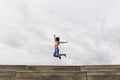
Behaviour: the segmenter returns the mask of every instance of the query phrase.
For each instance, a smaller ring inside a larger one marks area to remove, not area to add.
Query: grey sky
[[[120,56],[120,35],[119,37],[120,31],[119,33],[120,27],[120,1],[118,0],[0,0],[0,64],[29,64],[56,65],[54,64],[62,65],[66,64],[68,65],[95,64],[119,64]],[[58,59],[53,57],[54,48],[53,45],[53,35],[55,34],[61,38],[61,40],[65,41],[69,41],[69,43],[67,44],[60,45],[60,49],[62,53],[63,52],[67,53],[67,58],[63,57],[61,61]]]

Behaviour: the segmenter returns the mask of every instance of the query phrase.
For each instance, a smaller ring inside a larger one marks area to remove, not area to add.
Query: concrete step
[[[26,70],[35,71],[47,72],[46,71],[48,72],[53,71],[80,71],[80,66],[26,66]]]
[[[16,75],[16,79],[19,80],[31,80],[29,79],[35,80],[33,79],[38,80],[120,80],[120,72],[112,72],[110,73],[105,71],[103,72],[96,72],[92,71],[94,72],[90,71],[92,72],[17,72]]]
[[[86,73],[84,72],[17,72],[16,75],[16,79],[19,80],[86,80]]]
[[[26,70],[26,65],[0,65],[0,71],[17,71]]]
[[[43,66],[29,65],[0,65],[0,72],[1,70],[4,71],[38,71],[45,72],[48,71],[46,72],[51,71],[80,71],[80,66],[46,66],[48,65]]]
[[[86,73],[82,72],[33,72],[29,71],[31,72],[23,71],[18,71],[20,72],[12,71],[0,71],[0,80],[86,80]]]
[[[36,65],[38,66],[34,65],[0,65],[0,72],[1,70],[6,71],[39,71],[44,72],[48,71],[46,72],[51,71],[120,71],[120,65],[94,65],[80,66],[76,65],[78,66],[61,66],[57,65],[59,66],[54,65],[56,66],[44,65],[40,66]]]
[[[91,72],[86,72],[87,74],[86,73],[87,77],[87,80],[120,80],[120,71],[97,71],[99,72],[93,71],[89,71]]]
[[[118,71],[111,71],[111,73],[106,71],[101,72],[97,71],[99,72],[92,71],[88,72],[79,72],[75,71],[71,72],[35,72],[29,71],[31,72],[23,71],[17,71],[19,72],[11,71],[0,71],[0,80],[120,80],[120,72]]]
[[[120,65],[88,65],[86,66],[80,66],[80,71],[120,71]]]
[[[15,80],[15,78],[16,72],[14,71],[0,71],[0,80]]]
[[[0,80],[120,80],[120,66],[118,65],[95,65],[79,66],[44,66],[22,65],[0,65]]]

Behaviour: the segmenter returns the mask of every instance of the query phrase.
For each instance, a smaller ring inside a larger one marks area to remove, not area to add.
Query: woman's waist
[[[59,47],[55,46],[55,49],[59,49]]]

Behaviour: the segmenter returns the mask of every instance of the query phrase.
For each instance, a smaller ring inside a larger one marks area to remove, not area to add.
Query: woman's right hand
[[[53,36],[56,37],[56,35]]]

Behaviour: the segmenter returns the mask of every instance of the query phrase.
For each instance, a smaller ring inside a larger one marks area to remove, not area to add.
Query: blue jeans
[[[55,57],[59,57],[60,56],[59,52],[59,48],[55,48],[54,55]]]
[[[67,55],[65,54],[59,54],[59,48],[57,48],[59,47],[55,48],[54,55],[54,57],[59,57]]]

